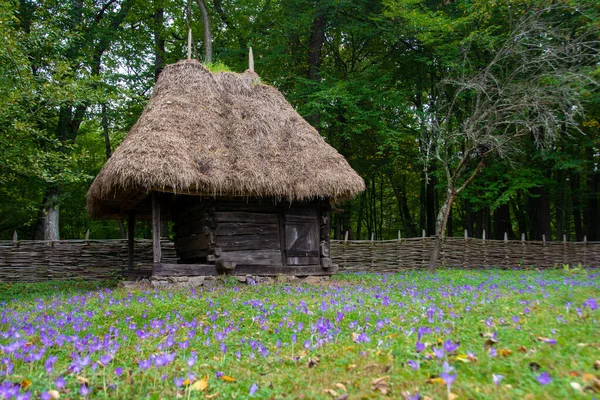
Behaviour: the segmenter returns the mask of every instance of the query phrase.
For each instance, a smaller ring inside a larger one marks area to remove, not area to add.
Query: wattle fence
[[[119,277],[127,267],[127,240],[62,240],[53,242],[35,241],[0,241],[0,282],[29,282],[68,279],[98,280]],[[460,268],[480,268],[490,266],[504,268],[550,267],[564,264],[600,267],[600,242],[555,242],[487,240],[471,238],[447,238],[444,243],[439,265]],[[331,253],[333,262],[339,265],[340,271],[375,271],[384,272],[426,268],[434,243],[434,238],[424,237],[384,241],[331,240]],[[136,271],[150,272],[152,260],[152,240],[136,239],[134,257]],[[163,258],[174,261],[175,255],[173,243],[165,241],[162,245]]]

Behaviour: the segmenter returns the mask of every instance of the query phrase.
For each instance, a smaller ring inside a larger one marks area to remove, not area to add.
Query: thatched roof
[[[364,190],[365,183],[337,151],[325,142],[318,132],[305,121],[275,88],[260,83],[257,75],[249,71],[239,74],[225,72],[213,74],[198,62],[188,60],[167,66],[159,77],[150,102],[134,126],[95,179],[87,195],[88,211],[92,217],[102,217],[108,213],[107,203],[115,204],[140,192],[159,191],[186,194],[227,196],[272,196],[289,200],[306,200],[319,197],[340,200],[349,198]]]

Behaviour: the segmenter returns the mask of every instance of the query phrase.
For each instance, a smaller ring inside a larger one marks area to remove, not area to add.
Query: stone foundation
[[[151,286],[155,288],[195,288],[202,287],[206,288],[219,287],[226,287],[232,285],[242,284],[244,285],[251,284],[295,283],[318,284],[329,281],[330,276],[305,276],[307,277],[281,275],[275,276],[250,276],[252,275],[238,276],[233,275],[231,276],[195,276],[187,277],[183,276],[171,277],[160,277],[154,276],[149,279],[144,279],[136,281],[125,281],[121,282],[121,286],[127,288],[141,286]]]

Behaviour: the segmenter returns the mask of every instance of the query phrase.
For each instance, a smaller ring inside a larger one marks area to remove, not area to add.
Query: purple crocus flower
[[[422,343],[418,341],[416,343],[416,351],[419,353],[423,351],[425,349],[425,345]]]
[[[61,375],[54,380],[54,382],[58,390],[60,390],[64,388],[66,384],[65,380]]]
[[[497,374],[492,374],[493,381],[494,385],[498,386],[503,378],[504,378],[504,376],[500,374],[496,375]]]
[[[598,304],[595,298],[590,298],[584,302],[583,305],[584,307],[588,307],[589,309],[593,311],[598,309]]]
[[[122,367],[118,367],[116,368],[115,369],[115,374],[118,378],[119,377],[121,376],[123,372],[123,368]]]
[[[448,341],[444,342],[444,350],[445,348],[446,352],[451,353],[457,350],[459,346],[459,345],[454,343],[450,340],[446,340]]]
[[[177,388],[181,387],[183,385],[184,379],[185,378],[179,377],[175,377],[174,379],[174,383]]]
[[[549,384],[552,380],[551,376],[546,372],[542,372],[542,373],[536,376],[537,381],[543,386]]]
[[[249,396],[253,396],[255,394],[258,389],[258,385],[255,383],[253,383],[250,388],[249,391]]]
[[[455,382],[457,375],[457,373],[452,373],[455,369],[449,365],[446,361],[444,361],[443,366],[443,371],[440,375],[440,379],[441,377],[445,382],[449,392],[451,385]]]
[[[40,396],[41,400],[52,400],[52,395],[48,392],[42,392]]]
[[[16,398],[16,400],[30,400],[31,396],[31,392],[26,392],[24,393],[17,393]]]
[[[104,365],[106,365],[110,363],[112,359],[112,356],[108,354],[105,354],[100,357],[100,362]]]
[[[87,397],[90,392],[90,390],[86,384],[83,384],[80,389],[80,393],[82,396]]]
[[[436,358],[441,359],[444,357],[445,351],[443,347],[437,347],[433,349],[433,352],[436,357]]]
[[[550,338],[552,339],[545,339],[544,342],[545,343],[553,345],[556,345],[557,344],[557,340],[554,338]]]
[[[414,360],[408,360],[407,363],[413,370],[418,370],[420,367],[419,362]]]
[[[216,371],[216,378],[221,378],[224,374],[224,373],[220,371]]]

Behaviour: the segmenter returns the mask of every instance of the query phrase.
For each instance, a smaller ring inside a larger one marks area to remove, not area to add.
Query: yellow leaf
[[[457,355],[456,358],[457,361],[461,361],[462,362],[467,363],[471,361],[467,355]]]
[[[192,383],[191,382],[187,377],[183,382],[183,386],[188,386]]]
[[[346,369],[349,371],[356,369],[357,365],[355,364],[350,364]]]
[[[192,385],[192,389],[198,391],[203,391],[207,388],[208,384],[208,375],[205,375],[202,379],[197,381]]]
[[[446,383],[443,378],[437,377],[435,378],[431,378],[426,380],[426,383],[433,384],[438,384],[445,385]]]
[[[217,397],[219,394],[219,392],[215,392],[217,393],[214,393],[210,395],[206,394],[208,395],[205,395],[206,400],[207,399],[211,399]]]
[[[28,379],[24,378],[21,382],[20,387],[25,390],[32,384],[32,381]]]
[[[512,354],[512,351],[510,349],[502,348],[497,350],[497,354],[498,356],[507,357]]]
[[[324,389],[323,392],[332,396],[333,397],[338,397],[338,393],[331,389]]]
[[[451,392],[449,393],[448,394],[448,400],[454,400],[458,398],[458,395],[455,394]]]
[[[220,377],[222,378],[221,379],[227,382],[235,382],[236,380],[236,379],[230,376],[224,375]]]
[[[52,399],[56,400],[60,398],[60,393],[56,390],[49,390],[48,392],[50,395]]]
[[[344,384],[340,383],[336,383],[335,387],[336,386],[339,389],[343,390],[345,393],[347,390]]]

